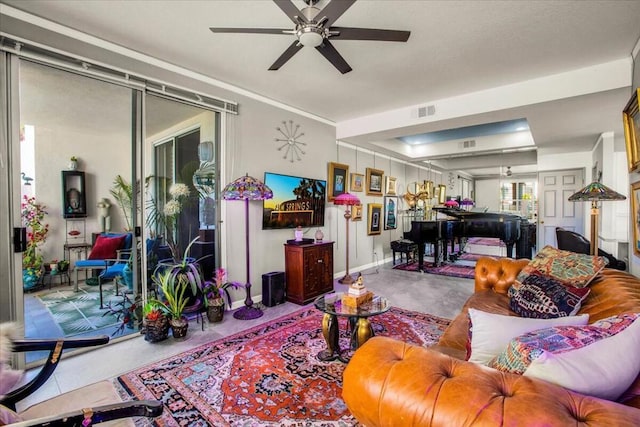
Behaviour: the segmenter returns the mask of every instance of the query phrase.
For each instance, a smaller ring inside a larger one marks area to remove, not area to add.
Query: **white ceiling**
[[[405,1],[359,0],[334,23],[339,26],[409,30],[411,35],[407,43],[337,40],[332,43],[354,70],[343,76],[314,49],[303,49],[278,71],[266,70],[291,43],[293,36],[254,34],[212,34],[208,27],[235,27],[288,28],[292,23],[272,1],[152,1],[0,0],[13,7],[251,91],[337,123],[368,115],[453,97],[628,58],[640,37],[640,1]],[[553,145],[566,152],[589,150],[603,131],[622,133],[621,112],[631,93],[629,86],[620,88],[449,120],[419,124],[409,129],[390,130],[347,139],[352,143],[377,149],[371,141],[390,140],[405,135],[517,118],[527,118],[536,147]],[[304,7],[302,0],[293,0],[298,9]]]

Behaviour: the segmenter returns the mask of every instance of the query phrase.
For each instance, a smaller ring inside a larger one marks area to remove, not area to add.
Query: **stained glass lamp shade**
[[[624,195],[620,194],[599,182],[598,181],[594,181],[568,198],[569,201],[591,201],[591,237],[590,241],[591,245],[591,255],[596,255],[598,252],[598,216],[599,212],[598,201],[610,201],[623,200],[627,199]]]
[[[349,224],[351,216],[351,206],[358,205],[361,203],[358,197],[349,193],[344,193],[337,196],[334,200],[334,205],[345,205],[346,208],[344,216],[346,221],[346,267],[345,276],[341,279],[338,281],[343,284],[350,284],[354,282],[354,279],[350,276],[349,271]]]
[[[249,200],[263,200],[273,198],[273,193],[271,189],[258,179],[251,177],[248,174],[237,179],[230,183],[222,190],[221,197],[225,200],[244,200],[245,204],[245,227],[246,249],[246,283],[245,287],[246,291],[245,307],[240,308],[233,314],[234,318],[245,320],[254,319],[262,316],[263,312],[258,308],[253,306],[253,302],[251,298],[250,269],[249,208]]]

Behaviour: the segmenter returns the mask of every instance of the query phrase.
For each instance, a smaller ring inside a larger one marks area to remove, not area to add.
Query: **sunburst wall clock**
[[[300,125],[296,124],[295,127],[292,120],[282,122],[283,127],[278,127],[275,129],[282,134],[283,138],[274,138],[275,142],[284,143],[277,148],[278,151],[284,151],[283,159],[290,159],[290,162],[294,162],[294,159],[300,161],[302,155],[307,153],[300,147],[308,145],[298,139],[304,136],[304,132],[300,132]]]

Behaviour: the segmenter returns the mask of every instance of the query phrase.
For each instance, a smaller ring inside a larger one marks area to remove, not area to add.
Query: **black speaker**
[[[271,307],[285,302],[285,272],[271,272],[262,275],[262,304],[266,306]]]

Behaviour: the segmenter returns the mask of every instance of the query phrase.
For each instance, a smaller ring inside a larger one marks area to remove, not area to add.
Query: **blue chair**
[[[133,233],[127,233],[121,248],[116,251],[117,255],[115,259],[111,258],[107,259],[94,259],[80,260],[75,263],[75,274],[74,283],[75,291],[78,292],[78,270],[101,270],[97,277],[100,297],[100,309],[104,308],[103,301],[102,285],[103,281],[112,280],[119,276],[124,277],[124,270],[131,257],[131,249],[133,241]],[[108,237],[116,237],[124,235],[123,233],[102,233],[101,235]]]

